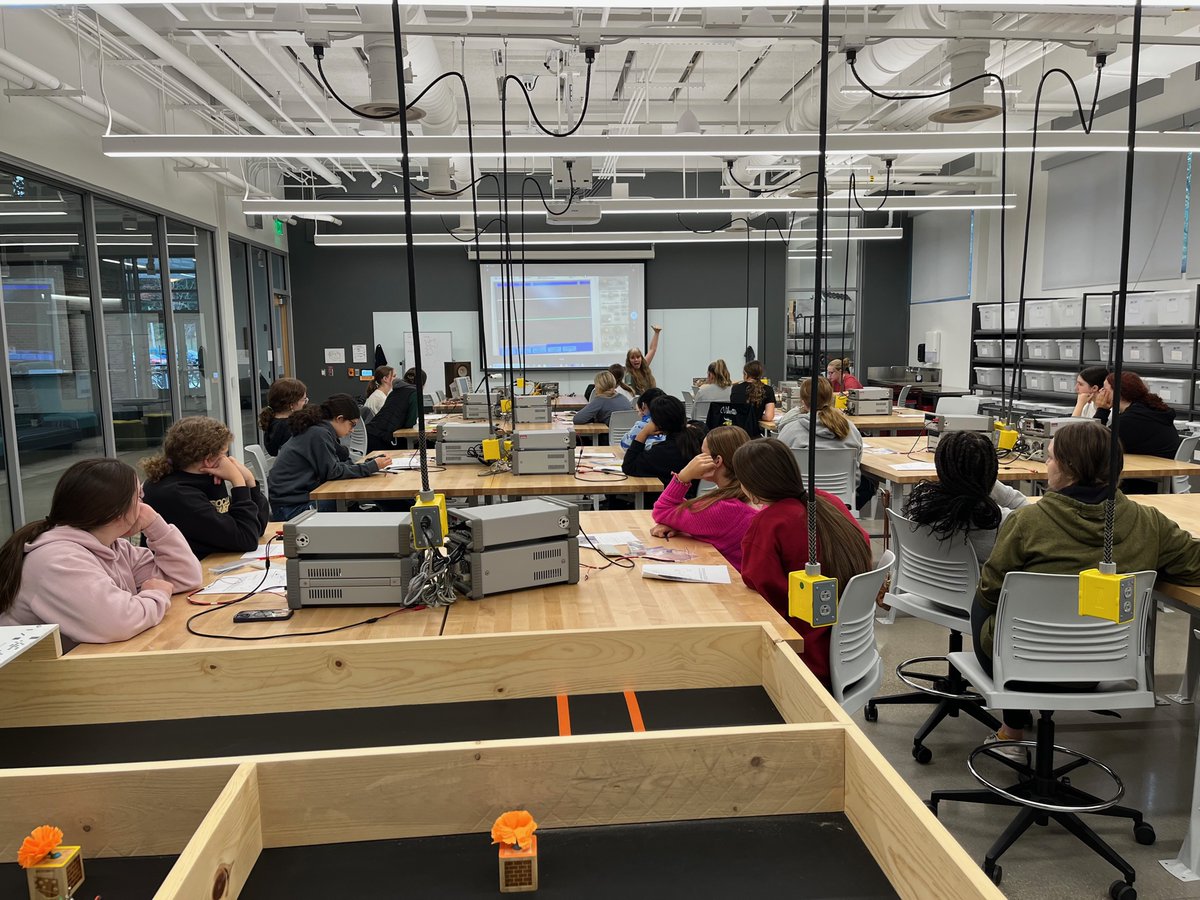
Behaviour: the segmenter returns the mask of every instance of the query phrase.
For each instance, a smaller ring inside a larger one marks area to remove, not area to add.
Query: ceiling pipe
[[[109,5],[97,5],[94,11],[188,78],[263,134],[280,135],[281,131],[172,44],[130,12],[122,7]],[[341,180],[315,157],[302,160],[312,172],[333,186],[340,186]]]

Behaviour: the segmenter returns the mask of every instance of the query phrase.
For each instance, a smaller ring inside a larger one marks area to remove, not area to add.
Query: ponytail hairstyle
[[[922,482],[914,487],[904,512],[907,517],[918,524],[926,527],[939,539],[945,541],[959,534],[967,535],[971,530],[984,531],[995,530],[1001,523],[1002,514],[999,505],[989,496],[997,480],[998,466],[996,451],[990,440],[981,433],[959,431],[948,433],[939,440],[935,453],[935,464],[938,482]]]
[[[68,526],[84,530],[91,530],[105,525],[128,513],[137,491],[137,473],[131,466],[115,458],[84,459],[73,464],[63,473],[55,488],[48,516],[16,530],[0,548],[0,613],[6,612],[12,605],[20,589],[25,546],[56,526]]]
[[[1132,372],[1124,371],[1121,375],[1121,400],[1131,402],[1139,402],[1153,410],[1171,410],[1158,394],[1151,392],[1141,377]],[[1105,380],[1110,388],[1114,386],[1114,373],[1109,372]]]
[[[221,422],[205,416],[190,416],[179,420],[167,430],[161,454],[141,460],[141,465],[149,481],[157,482],[173,471],[181,471],[198,462],[224,454],[228,449],[233,438],[232,432]]]
[[[850,433],[850,419],[833,405],[833,392],[831,383],[824,377],[818,377],[818,382],[816,404],[818,421],[828,429],[839,440],[845,439]],[[803,403],[811,408],[813,404],[811,397],[811,378],[807,378],[801,383],[800,396]]]
[[[734,455],[735,468],[744,490],[755,499],[770,503],[785,499],[797,499],[816,522],[819,544],[819,560],[825,575],[835,578],[843,589],[854,576],[870,570],[872,561],[870,546],[859,529],[830,501],[822,496],[810,497],[804,486],[799,466],[791,449],[776,438],[765,438],[746,442]]]
[[[267,403],[260,414],[258,422],[261,431],[267,432],[273,419],[279,414],[289,414],[297,404],[307,396],[307,388],[303,382],[294,378],[283,378],[275,381],[268,390]]]
[[[718,502],[728,499],[748,503],[748,499],[739,481],[734,464],[734,457],[738,449],[751,439],[745,430],[738,426],[718,426],[709,431],[704,438],[710,457],[720,458],[729,483],[723,487],[719,487],[695,499],[686,501],[681,505],[685,509],[702,510]]]
[[[626,372],[626,368],[619,363],[614,363],[608,367],[608,371],[613,375],[614,381],[614,389],[620,389],[625,379]]]
[[[717,359],[709,364],[707,371],[709,376],[713,378],[713,383],[722,388],[729,388],[732,384],[732,380],[726,362],[722,359]]]
[[[617,382],[612,373],[608,370],[603,370],[594,377],[594,393],[598,394],[604,397],[615,397]]]
[[[309,404],[289,417],[289,425],[294,436],[300,435],[315,425],[341,417],[351,421],[359,419],[361,415],[360,407],[348,394],[341,393],[332,395],[320,404]]]
[[[635,395],[639,395],[648,389],[656,386],[656,380],[651,371],[649,363],[644,354],[636,348],[631,348],[627,353],[625,363],[625,369],[630,378],[632,388]],[[640,369],[632,367],[631,362],[632,357],[635,352],[639,352],[642,360]]]
[[[700,452],[704,432],[698,427],[689,423],[687,419],[685,406],[679,398],[664,394],[650,401],[650,419],[667,440],[673,440],[686,464]]]
[[[764,406],[765,388],[761,380],[764,375],[764,368],[759,360],[751,360],[745,364],[743,372],[744,378],[747,384],[747,402],[752,406],[759,407]]]
[[[376,390],[381,389],[382,383],[387,377],[391,376],[396,372],[392,366],[380,366],[375,368],[370,387],[367,393],[368,396]]]
[[[403,381],[418,388],[418,390],[423,389],[427,380],[427,375],[423,370],[419,371],[414,368],[408,368],[402,377]]]

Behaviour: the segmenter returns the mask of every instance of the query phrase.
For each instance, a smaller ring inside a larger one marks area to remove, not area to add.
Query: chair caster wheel
[[[1109,890],[1109,895],[1112,900],[1136,900],[1137,896],[1137,891],[1133,886],[1122,881],[1117,880],[1111,884]]]
[[[935,801],[929,800],[924,801],[926,806],[935,817],[938,815],[938,805]]]
[[[867,705],[864,709],[864,719],[868,722],[876,722],[878,719],[878,709],[873,705]]]
[[[1143,845],[1153,845],[1156,840],[1156,835],[1154,829],[1149,823],[1142,822],[1134,825],[1134,834],[1136,842]]]
[[[985,863],[984,868],[985,874],[990,878],[994,885],[998,886],[1001,882],[1003,873],[1002,865],[994,864],[990,867]]]
[[[923,745],[915,745],[912,750],[912,756],[918,763],[924,765],[930,763],[933,757],[932,751],[927,747]]]

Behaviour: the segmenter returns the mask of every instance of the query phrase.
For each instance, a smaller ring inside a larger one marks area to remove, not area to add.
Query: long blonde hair
[[[705,435],[704,440],[708,446],[708,452],[711,457],[720,458],[729,482],[726,486],[717,488],[701,496],[683,503],[681,508],[688,509],[702,510],[720,501],[731,499],[745,503],[749,501],[738,479],[733,460],[737,450],[751,439],[746,431],[738,426],[720,426],[714,428]]]
[[[656,381],[651,371],[649,363],[644,354],[636,348],[632,348],[626,353],[625,368],[635,395],[639,395],[649,388],[656,387]],[[642,360],[640,369],[634,368],[631,364],[631,357],[636,352],[640,353]]]
[[[726,362],[722,359],[717,359],[709,364],[707,372],[713,379],[713,383],[722,388],[729,388],[732,384],[732,380]]]
[[[822,424],[840,440],[846,438],[850,431],[850,421],[843,413],[834,406],[832,384],[824,377],[819,377],[818,382],[816,407],[818,420]],[[811,378],[807,378],[801,383],[800,394],[802,402],[811,408],[812,404],[811,395]]]
[[[615,395],[617,384],[616,380],[611,372],[607,370],[603,370],[596,375],[594,379],[594,393],[607,397],[611,397]]]

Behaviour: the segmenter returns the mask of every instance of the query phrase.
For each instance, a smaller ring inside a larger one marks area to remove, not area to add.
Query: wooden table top
[[[864,451],[861,462],[862,471],[894,484],[912,484],[936,479],[936,473],[932,467],[934,455],[924,449],[926,439],[923,434],[916,437],[872,437],[864,443]],[[1150,456],[1126,454],[1124,460],[1123,477],[1150,479],[1178,475],[1200,475],[1200,465]],[[1003,482],[1024,481],[1046,481],[1047,475],[1045,463],[1018,459],[1010,462],[1002,459],[999,465],[998,479]],[[922,470],[908,470],[896,468],[901,465],[916,462],[930,463],[930,468]],[[892,450],[889,454],[870,453],[873,448]]]
[[[497,418],[496,423],[506,432],[517,430],[545,430],[566,428],[575,431],[578,436],[592,436],[609,433],[609,425],[602,423],[588,423],[577,425],[570,421],[570,416],[565,416],[552,423],[523,423],[513,426],[507,417]],[[484,422],[488,420],[465,420],[461,414],[450,414],[432,421],[426,420],[426,435],[428,440],[435,436],[438,425],[446,423],[461,423],[465,422],[478,423]],[[393,434],[396,439],[415,440],[418,435],[418,429],[415,425],[409,428],[397,429]]]
[[[517,476],[510,473],[491,475],[484,466],[452,465],[430,473],[430,484],[433,489],[450,497],[572,495],[659,492],[663,490],[662,482],[655,478],[625,476],[617,473],[579,472],[575,475],[554,474]],[[328,481],[310,494],[311,499],[343,501],[378,499],[405,499],[415,497],[420,488],[420,472],[415,470],[385,474],[377,474],[364,478]],[[613,453],[616,459],[594,459],[596,464],[619,465],[624,454],[620,447],[597,447],[592,452]],[[583,463],[589,463],[588,448],[583,447]],[[414,455],[417,451],[400,451],[397,456]],[[430,467],[434,467],[433,456],[430,450]]]
[[[688,624],[722,624],[769,621],[786,641],[799,640],[797,632],[758,595],[744,586],[731,568],[731,585],[686,584],[640,578],[640,560],[633,571],[613,566],[602,571],[583,569],[590,577],[576,585],[559,585],[490,597],[480,601],[461,599],[449,608],[398,611],[374,624],[363,625],[334,634],[292,637],[286,643],[319,643],[464,634]],[[394,607],[316,607],[297,610],[291,619],[280,622],[232,624],[233,613],[245,609],[285,607],[283,596],[265,595],[241,602],[231,609],[220,608],[196,621],[195,627],[203,632],[244,636],[303,633],[339,627],[394,612]],[[241,643],[191,635],[185,626],[189,617],[207,608],[188,604],[185,594],[176,595],[162,623],[128,641],[106,645],[83,644],[70,651],[73,656],[221,647],[262,646],[259,642]],[[693,564],[724,565],[724,559],[710,545],[678,535],[668,542],[650,538],[651,511],[581,512],[580,522],[588,534],[630,530],[648,544],[686,549],[696,554]],[[241,554],[213,554],[203,561],[205,584],[214,581],[213,567],[236,560]],[[581,550],[581,563],[604,564],[595,551]],[[204,601],[229,601],[234,595],[205,595]],[[280,523],[270,523],[267,535],[282,529]]]
[[[862,433],[869,433],[886,430],[901,429],[924,429],[924,411],[904,408],[893,408],[892,414],[884,415],[852,415],[848,417]]]
[[[552,408],[557,411],[577,411],[585,407],[588,402],[583,396],[573,396],[558,397],[552,404]],[[462,408],[462,402],[448,400],[434,405],[432,410],[436,413],[459,412]]]

